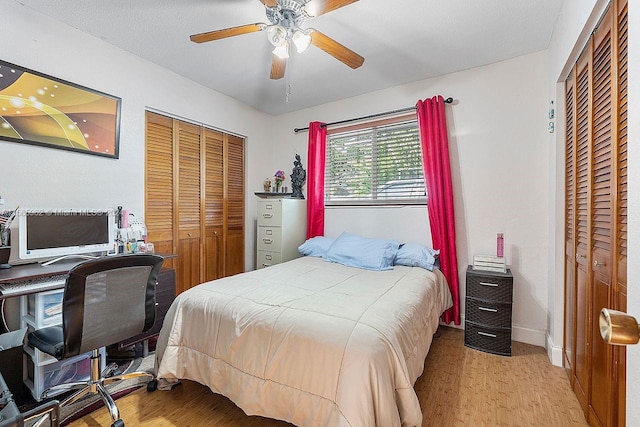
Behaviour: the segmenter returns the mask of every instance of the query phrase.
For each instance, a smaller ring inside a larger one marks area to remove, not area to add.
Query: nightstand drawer
[[[466,286],[466,296],[484,300],[508,303],[512,303],[512,298],[513,278],[510,273],[508,274],[493,273],[485,274],[470,269],[467,271]]]
[[[510,303],[503,303],[492,301],[485,301],[467,297],[465,301],[465,320],[492,327],[503,328],[511,328],[512,307]]]
[[[509,356],[511,355],[511,329],[485,327],[465,320],[465,346],[479,350],[495,354]]]

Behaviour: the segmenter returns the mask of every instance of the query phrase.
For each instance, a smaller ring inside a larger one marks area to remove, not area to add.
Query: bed
[[[354,427],[379,426],[420,426],[422,414],[413,386],[423,370],[424,362],[441,314],[452,305],[449,289],[442,273],[437,268],[433,272],[417,267],[396,266],[386,271],[370,271],[329,262],[319,257],[303,257],[282,264],[201,284],[178,295],[167,314],[156,347],[156,371],[161,389],[167,389],[181,379],[193,380],[208,386],[213,392],[225,395],[249,415],[259,415],[287,421],[299,426]]]

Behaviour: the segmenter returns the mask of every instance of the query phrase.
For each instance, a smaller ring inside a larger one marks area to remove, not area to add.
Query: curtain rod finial
[[[451,97],[449,97],[445,99],[444,102],[447,103],[451,103],[453,102],[453,98]]]

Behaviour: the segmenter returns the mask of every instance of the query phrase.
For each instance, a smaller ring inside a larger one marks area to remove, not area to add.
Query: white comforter
[[[202,284],[179,295],[168,312],[157,344],[156,371],[162,384],[180,379],[194,380],[229,398],[247,413],[285,420],[300,426],[353,427],[380,426],[420,426],[422,414],[413,386],[423,369],[424,361],[442,312],[452,304],[446,281],[440,271],[430,272],[421,268],[396,266],[391,271],[373,272],[327,262],[319,258],[305,257],[271,267]]]

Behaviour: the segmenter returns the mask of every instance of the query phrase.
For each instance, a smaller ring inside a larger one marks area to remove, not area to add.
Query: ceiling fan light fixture
[[[289,58],[289,45],[288,41],[285,40],[283,43],[278,46],[276,46],[272,52],[275,55],[282,59],[286,59]]]
[[[267,30],[267,37],[269,41],[273,46],[277,47],[281,45],[286,41],[287,35],[287,30],[280,25],[270,25]]]
[[[297,53],[302,53],[307,50],[311,43],[311,35],[310,37],[311,30],[302,30],[298,29],[293,33],[292,40],[296,47]]]

